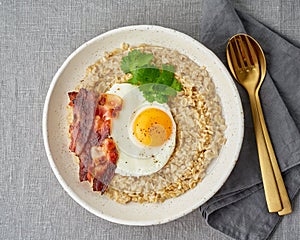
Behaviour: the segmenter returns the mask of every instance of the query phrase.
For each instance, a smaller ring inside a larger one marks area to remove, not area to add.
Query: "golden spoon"
[[[286,215],[292,212],[292,209],[290,201],[281,173],[271,141],[269,135],[265,122],[261,105],[258,93],[258,91],[256,97],[258,111],[261,123],[263,123],[262,126],[264,136],[271,161],[272,166],[280,196],[283,209],[277,213],[280,215]],[[256,42],[253,38],[254,42],[252,45],[254,49],[257,54],[258,60],[260,64],[260,80],[262,84],[266,74],[266,61],[265,56],[262,49],[257,42]]]
[[[292,211],[289,199],[281,174],[266,126],[259,98],[259,90],[266,73],[266,61],[262,50],[258,43],[253,38],[246,34],[237,34],[229,40],[226,53],[229,67],[233,75],[236,79],[247,91],[249,96],[253,118],[261,170],[265,193],[269,212],[278,212],[279,215],[286,215]]]

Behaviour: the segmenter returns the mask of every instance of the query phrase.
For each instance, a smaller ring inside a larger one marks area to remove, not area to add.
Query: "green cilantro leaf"
[[[164,84],[170,86],[171,86],[171,85],[173,81],[175,68],[173,65],[167,65],[163,64],[162,66],[162,70],[160,75],[158,79],[155,81],[158,83]]]
[[[132,71],[133,76],[131,81],[129,82],[136,85],[138,85],[145,84],[155,82],[155,78],[156,79],[159,77],[160,73],[160,71],[156,66],[152,65],[147,65],[141,68],[137,68],[137,69]]]
[[[127,56],[122,58],[121,64],[121,68],[124,73],[128,73],[131,72],[131,73],[135,70],[151,63],[153,56],[152,54],[143,53],[138,50],[134,50],[130,52],[129,52]]]
[[[160,103],[166,103],[169,99],[169,97],[174,97],[177,95],[177,91],[182,91],[182,86],[180,82],[174,76],[175,69],[174,65],[162,64],[161,69],[150,63],[153,59],[153,54],[142,53],[142,52],[138,50],[134,50],[130,52],[129,51],[128,56],[123,57],[121,63],[121,68],[124,73],[131,73],[133,77],[129,79],[128,82],[134,85],[138,85],[140,90],[143,92],[143,95],[147,101],[151,102],[156,101]]]
[[[169,96],[175,97],[177,94],[177,90],[174,89],[174,88],[167,86],[165,90],[165,94]]]
[[[182,90],[182,86],[180,82],[175,78],[174,77],[172,84],[170,85],[171,87],[172,88],[176,90],[177,91],[181,91]]]
[[[143,94],[143,95],[147,101],[151,102],[156,101],[160,103],[166,103],[169,99],[169,97],[174,97],[177,95],[177,91],[170,87],[163,84],[151,83],[147,84],[144,84],[139,86],[139,88]]]

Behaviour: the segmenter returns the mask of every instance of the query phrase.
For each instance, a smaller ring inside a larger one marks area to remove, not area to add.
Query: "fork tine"
[[[238,39],[234,39],[234,42],[236,46],[238,58],[239,60],[239,64],[241,68],[245,68],[244,60],[242,55],[241,48],[239,42],[240,39],[241,42],[240,36],[239,39]]]
[[[236,69],[240,68],[238,63],[237,60],[235,52],[233,46],[232,42],[231,41],[228,43],[229,51],[229,59],[230,57],[232,64],[233,62],[233,68]]]
[[[241,35],[240,37],[240,45],[242,53],[243,60],[246,61],[247,66],[251,66],[253,65],[253,61],[252,63],[249,56],[250,55],[248,43],[246,42],[245,44],[245,40],[244,41]],[[249,40],[246,35],[243,35],[244,39],[246,39],[246,41]]]
[[[256,54],[256,53],[250,41],[248,36],[245,36],[246,41],[247,45],[248,48],[250,52],[249,55],[252,59],[253,65],[257,65],[258,64],[258,60]]]

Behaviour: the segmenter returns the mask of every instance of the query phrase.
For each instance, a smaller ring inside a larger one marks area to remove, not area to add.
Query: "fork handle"
[[[265,122],[263,112],[262,110],[259,96],[257,91],[255,96],[256,100],[257,108],[259,116],[259,118],[262,128],[265,141],[269,155],[271,162],[271,163],[275,177],[281,200],[283,208],[282,210],[277,213],[280,215],[286,215],[292,212],[292,209],[289,197],[282,177],[281,173],[271,141],[269,135]]]
[[[255,133],[258,152],[260,166],[266,201],[269,212],[277,212],[282,210],[282,206],[278,189],[271,162],[268,151],[266,143],[264,139],[263,129],[262,124],[259,117],[258,108],[255,95],[255,92],[248,92],[251,108],[252,114]]]

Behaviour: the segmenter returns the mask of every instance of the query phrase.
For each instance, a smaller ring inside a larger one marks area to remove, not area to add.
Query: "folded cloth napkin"
[[[216,0],[212,1],[206,0],[203,5],[200,26],[201,35],[199,40],[216,54],[223,62],[227,66],[225,51],[229,38],[235,34],[243,32],[253,36],[261,45],[266,55],[267,67],[267,74],[260,92],[262,106],[266,122],[273,145],[291,201],[299,191],[300,185],[300,70],[300,48],[282,37],[246,14],[235,10],[226,0]],[[216,195],[199,208],[201,212],[210,226],[236,239],[267,239],[275,228],[281,218],[277,213],[268,213],[262,184],[249,100],[246,92],[238,83],[237,85],[242,101],[245,119],[245,131],[243,144],[237,164],[229,178]]]

